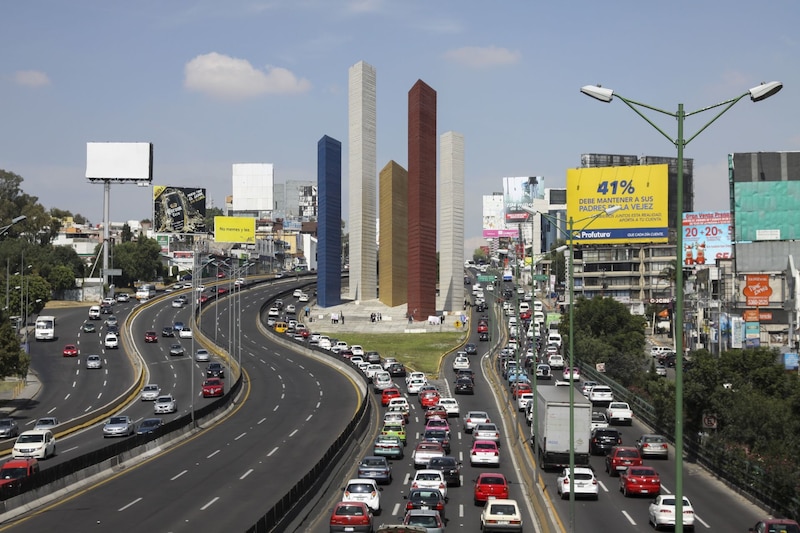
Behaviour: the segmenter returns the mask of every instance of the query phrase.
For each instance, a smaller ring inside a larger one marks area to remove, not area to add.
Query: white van
[[[542,302],[537,300],[538,301],[534,301],[533,306],[534,311],[537,311],[542,312],[543,310],[543,304]]]
[[[552,331],[551,331],[548,336],[548,344],[554,344],[560,347],[562,342],[562,340],[561,336],[558,332]]]
[[[530,310],[530,306],[528,302],[523,301],[519,303],[519,310],[521,314],[526,312]]]
[[[95,305],[90,307],[88,312],[88,316],[90,320],[99,320],[101,317],[101,310],[100,306]]]

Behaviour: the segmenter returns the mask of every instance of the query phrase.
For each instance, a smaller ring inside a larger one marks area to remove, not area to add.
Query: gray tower
[[[440,138],[440,190],[439,229],[440,233],[439,244],[440,248],[439,289],[437,308],[444,311],[455,311],[461,309],[464,301],[463,273],[464,269],[464,140],[463,135],[453,132],[446,132]]]
[[[361,60],[349,69],[349,249],[349,297],[353,300],[371,300],[377,298],[377,255],[376,232],[377,207],[376,126],[376,73],[375,68]]]

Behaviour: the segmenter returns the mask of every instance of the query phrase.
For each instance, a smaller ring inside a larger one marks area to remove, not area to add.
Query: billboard
[[[135,142],[87,142],[86,177],[91,181],[115,181],[152,182],[153,143]]]
[[[544,177],[503,177],[503,197],[505,212],[504,220],[507,228],[511,225],[528,221],[530,214],[522,208],[533,209],[533,199],[544,199]]]
[[[205,233],[206,199],[206,190],[201,188],[188,188],[165,186],[153,186],[154,209],[153,213],[153,229],[155,233],[189,234],[194,233]]]
[[[591,244],[666,243],[668,239],[668,165],[640,165],[632,166],[573,169],[567,170],[567,217],[573,220],[574,239],[576,243]],[[603,214],[604,209],[619,205],[620,210],[609,216]]]
[[[482,237],[486,238],[513,237],[518,237],[518,229],[505,229],[504,216],[504,199],[503,194],[483,195]]]
[[[252,217],[242,217],[214,216],[215,238],[215,242],[234,243],[246,243],[255,244],[255,225],[256,219]]]
[[[716,259],[724,259],[732,257],[732,240],[733,232],[731,212],[709,211],[711,212],[691,212],[683,214],[682,226],[684,247],[683,260],[684,266],[715,264]]]

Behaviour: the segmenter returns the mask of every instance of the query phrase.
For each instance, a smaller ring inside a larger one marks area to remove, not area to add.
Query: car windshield
[[[0,420],[0,427],[9,426],[13,425],[12,424],[12,421],[10,420]]]
[[[434,458],[429,462],[429,466],[433,467],[438,466],[438,467],[445,466],[453,466],[456,464],[454,458],[446,458]]]
[[[0,471],[2,474],[0,477],[0,479],[17,479],[22,478],[27,476],[27,468],[5,468]]]
[[[40,443],[44,441],[44,435],[40,434],[23,434],[18,437],[17,443]]]
[[[336,509],[336,514],[342,516],[364,516],[364,512],[362,507],[353,505],[341,505]]]
[[[479,450],[493,450],[497,449],[495,445],[487,442],[479,442],[475,443],[474,447]]]
[[[505,485],[505,480],[498,476],[487,476],[482,478],[481,479],[480,484]]]
[[[630,468],[628,474],[634,476],[651,476],[656,475],[654,470],[647,468]]]
[[[427,473],[423,472],[417,474],[416,479],[418,481],[440,481],[442,476],[438,473]]]
[[[125,417],[113,417],[109,419],[109,424],[123,424],[127,423],[127,421]]]
[[[634,450],[620,450],[617,452],[617,456],[621,457],[625,457],[629,458],[634,457],[638,457],[638,452]]]
[[[141,425],[141,427],[155,427],[159,425],[161,421],[155,420],[144,420]]]

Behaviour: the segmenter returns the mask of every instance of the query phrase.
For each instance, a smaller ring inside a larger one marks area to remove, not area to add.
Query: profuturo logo
[[[603,231],[581,230],[579,238],[584,239],[589,239],[610,238],[612,234],[608,231]]]

